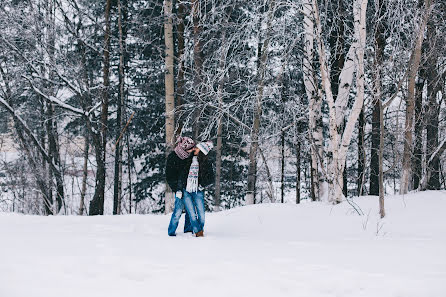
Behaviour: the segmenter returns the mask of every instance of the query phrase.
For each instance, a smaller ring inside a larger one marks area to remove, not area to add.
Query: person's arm
[[[214,183],[215,176],[214,173],[213,167],[209,159],[206,159],[204,163],[203,165],[202,163],[203,170],[203,174],[201,175],[200,184],[203,188]]]
[[[177,192],[179,190],[178,185],[178,174],[179,172],[178,167],[177,158],[173,153],[169,154],[166,163],[166,180],[173,192]]]

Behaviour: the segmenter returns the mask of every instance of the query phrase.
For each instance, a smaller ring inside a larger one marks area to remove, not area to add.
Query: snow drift
[[[170,216],[161,215],[142,215],[83,217],[68,216],[50,217],[25,216],[14,214],[0,214],[0,297],[133,296],[309,296],[372,297],[398,296],[407,297],[446,297],[446,192],[437,191],[386,197],[387,219],[378,220],[378,197],[354,198],[365,214],[359,217],[347,202],[335,206],[319,203],[254,205],[207,215],[205,238],[194,238],[182,232],[182,221],[176,237],[167,237],[167,228]]]

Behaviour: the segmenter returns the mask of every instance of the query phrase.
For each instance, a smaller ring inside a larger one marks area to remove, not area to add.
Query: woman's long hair
[[[206,155],[200,150],[198,154],[198,160],[199,164],[203,164],[204,162],[208,160],[208,155]]]

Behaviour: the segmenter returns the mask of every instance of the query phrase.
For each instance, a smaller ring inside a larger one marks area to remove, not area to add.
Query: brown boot
[[[200,231],[195,234],[196,237],[203,237],[204,235],[204,234],[203,230]]]

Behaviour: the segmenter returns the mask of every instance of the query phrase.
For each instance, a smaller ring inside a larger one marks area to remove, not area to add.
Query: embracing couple
[[[204,196],[204,188],[210,185],[214,182],[214,174],[212,165],[208,159],[208,155],[213,146],[212,141],[203,142],[196,144],[190,137],[178,137],[175,149],[168,156],[166,164],[166,180],[172,190],[175,194],[175,206],[173,211],[168,229],[168,236],[175,236],[177,227],[184,208],[186,213],[184,228],[184,232],[192,232],[196,237],[200,237],[204,236],[205,213]]]

